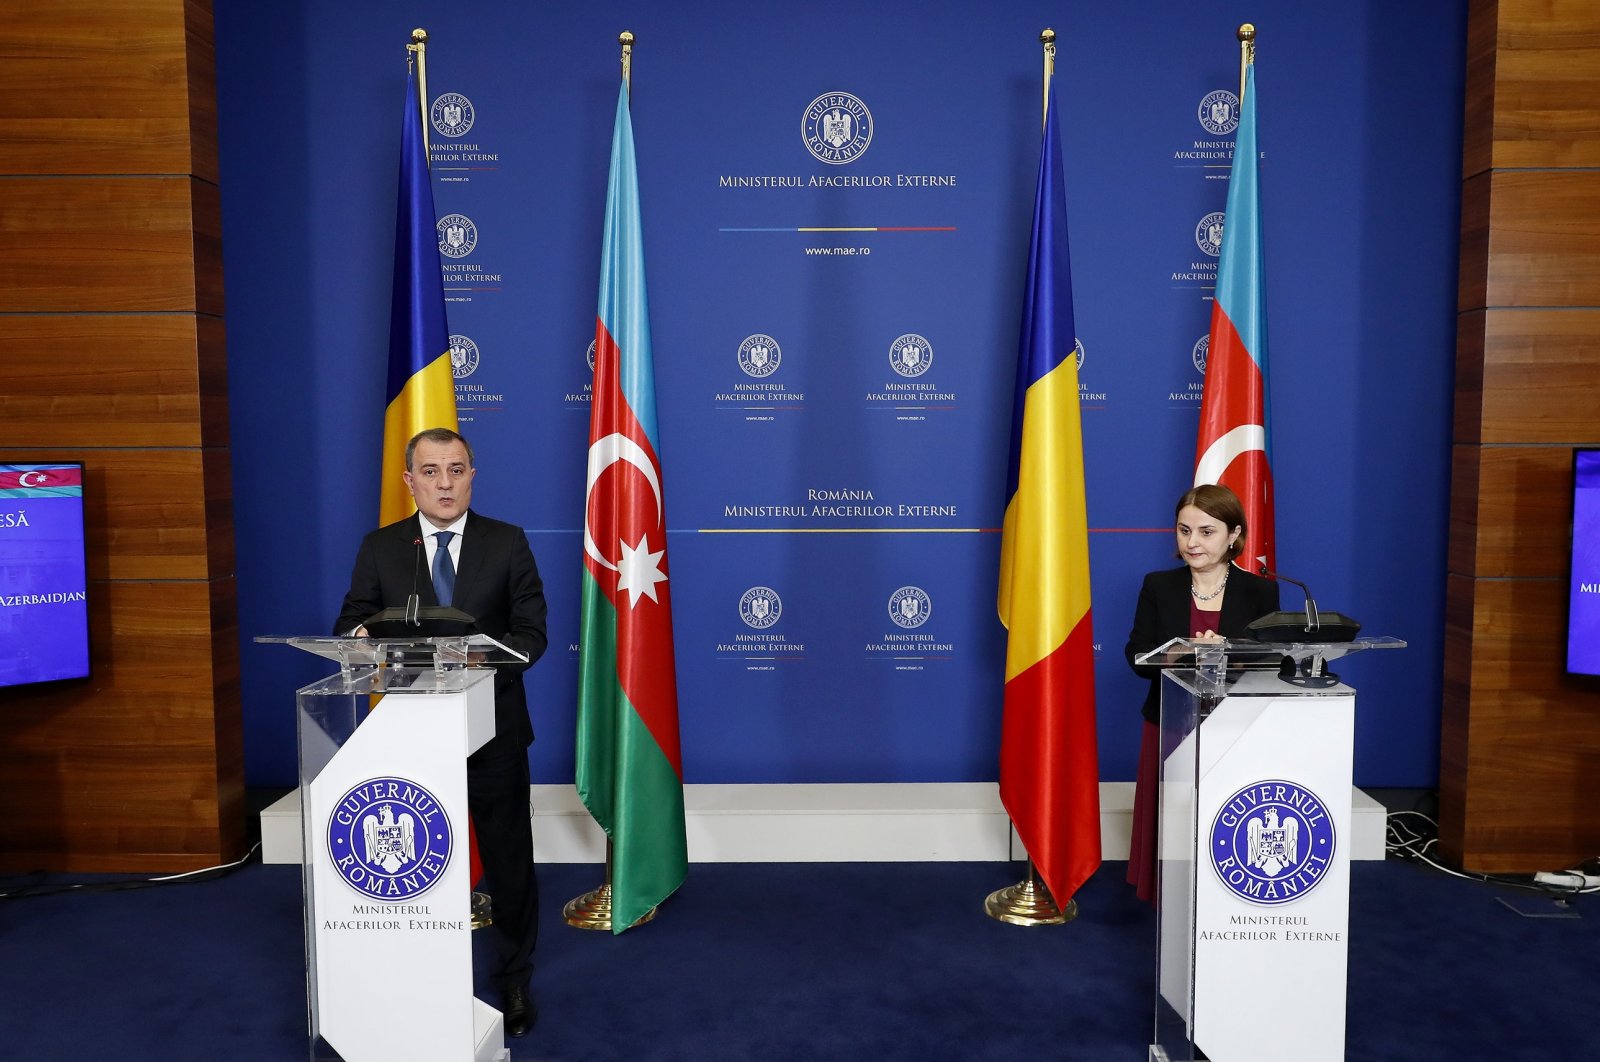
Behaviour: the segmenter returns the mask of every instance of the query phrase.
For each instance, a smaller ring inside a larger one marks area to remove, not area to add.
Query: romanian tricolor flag
[[[1267,401],[1268,367],[1260,202],[1258,190],[1254,63],[1247,66],[1245,87],[1232,162],[1215,298],[1213,306],[1196,454],[1195,485],[1218,483],[1230,487],[1241,498],[1247,522],[1247,556],[1236,562],[1251,571],[1276,570],[1273,478],[1270,457],[1270,419]]]
[[[1015,397],[998,600],[1000,619],[1008,631],[1000,769],[1000,796],[1039,874],[1062,906],[1100,865],[1101,845],[1088,548],[1082,441],[1061,152],[1053,91],[1048,101],[1030,245]]]
[[[458,428],[438,247],[437,224],[423,134],[421,109],[414,69],[408,79],[403,123],[395,245],[389,357],[381,480],[380,525],[384,527],[416,511],[402,478],[405,445],[418,432],[433,427]]]
[[[587,470],[575,778],[581,799],[610,839],[611,928],[618,934],[638,922],[682,884],[688,867],[662,480],[636,166],[626,84],[622,87],[616,113],[605,217]]]

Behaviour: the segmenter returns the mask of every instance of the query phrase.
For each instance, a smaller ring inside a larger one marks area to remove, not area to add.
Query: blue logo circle
[[[453,833],[447,814],[432,794],[418,783],[400,777],[379,777],[357,784],[339,800],[327,823],[327,846],[334,867],[346,883],[364,895],[387,902],[403,902],[425,893],[440,879],[448,865],[453,849]]]
[[[838,91],[821,94],[806,108],[802,121],[802,137],[808,150],[818,160],[831,165],[842,165],[850,163],[861,157],[870,145],[874,130],[872,115],[864,103],[854,95]]]
[[[1221,882],[1240,899],[1267,907],[1296,901],[1321,883],[1331,863],[1336,849],[1336,835],[1330,812],[1324,802],[1309,789],[1287,780],[1268,779],[1241,788],[1224,803],[1214,819],[1209,834],[1210,861]]]

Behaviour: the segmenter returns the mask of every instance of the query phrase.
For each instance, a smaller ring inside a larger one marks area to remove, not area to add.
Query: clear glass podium
[[[1150,1062],[1259,1062],[1268,1058],[1323,1062],[1344,1059],[1349,893],[1349,856],[1355,692],[1328,669],[1329,663],[1359,651],[1404,647],[1397,638],[1362,638],[1347,642],[1271,644],[1244,641],[1207,643],[1176,639],[1134,660],[1161,669],[1160,775],[1157,853],[1158,949]]]
[[[338,664],[339,672],[296,691],[302,821],[304,902],[310,1048],[312,1062],[391,1062],[398,1059],[502,1061],[507,1059],[501,1013],[472,995],[466,757],[494,736],[493,664],[526,662],[526,657],[483,634],[421,638],[261,637],[255,641],[290,645]]]

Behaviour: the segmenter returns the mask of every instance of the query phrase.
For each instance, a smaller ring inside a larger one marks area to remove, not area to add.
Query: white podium
[[[1163,664],[1158,851],[1158,947],[1154,1030],[1150,1062],[1258,1062],[1266,1058],[1329,1062],[1344,1059],[1349,898],[1349,850],[1355,691],[1326,672],[1327,662],[1363,649],[1403,647],[1397,638],[1366,638],[1359,641],[1317,645],[1208,644],[1174,640],[1137,661]]]
[[[311,1060],[347,1062],[502,1062],[507,1058],[501,1012],[473,996],[466,757],[494,736],[493,669],[481,665],[516,658],[518,654],[483,635],[420,639],[261,638],[289,644],[339,662],[340,673],[296,691],[302,809],[304,902]]]

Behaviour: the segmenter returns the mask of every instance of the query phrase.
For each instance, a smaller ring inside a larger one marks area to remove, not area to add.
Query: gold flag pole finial
[[[1050,28],[1046,28],[1039,34],[1039,40],[1043,47],[1044,55],[1043,99],[1044,110],[1048,111],[1048,105],[1050,86],[1055,70],[1056,44],[1056,32]]]
[[[1243,23],[1237,31],[1237,38],[1240,44],[1240,86],[1239,98],[1241,107],[1244,99],[1247,70],[1255,61],[1255,49],[1256,27],[1250,23]]]
[[[635,35],[629,31],[624,31],[619,34],[618,42],[622,50],[621,57],[622,75],[624,83],[627,87],[631,98],[631,64],[632,52],[635,41]]]
[[[431,147],[428,136],[428,123],[425,117],[428,110],[426,80],[426,50],[428,39],[428,32],[422,28],[415,28],[411,34],[411,43],[407,45],[408,62],[414,57],[417,65],[419,114],[424,116],[421,122],[424,146],[425,159],[431,170]]]

